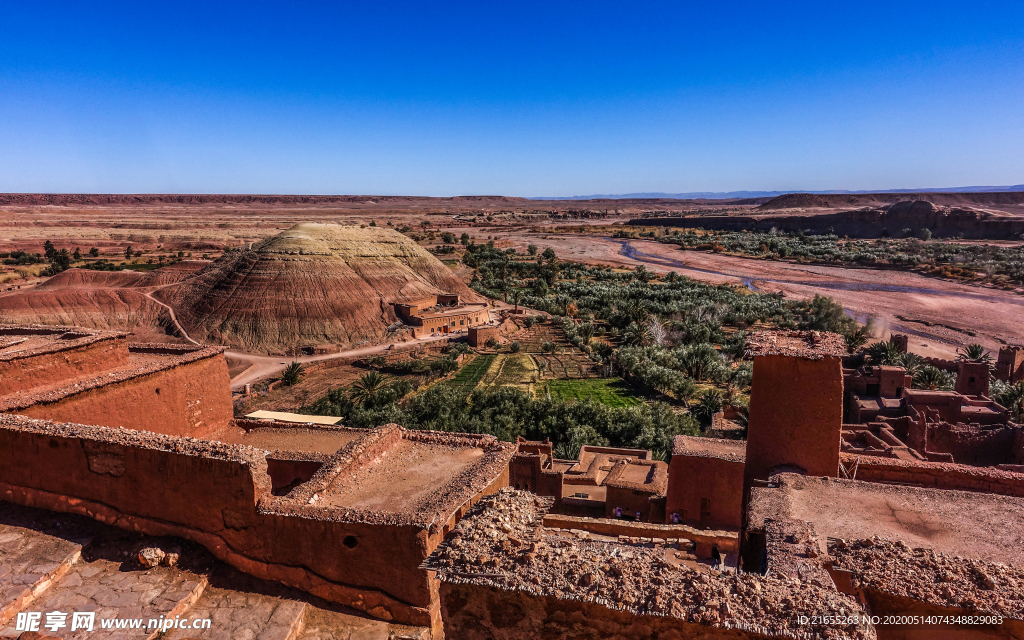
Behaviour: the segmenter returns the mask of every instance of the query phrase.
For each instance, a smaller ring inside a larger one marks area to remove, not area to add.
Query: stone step
[[[208,586],[202,597],[185,614],[192,625],[197,620],[211,620],[210,627],[206,629],[170,629],[164,637],[168,640],[200,640],[230,638],[234,640],[295,640],[301,630],[307,603],[258,593],[251,593]]]
[[[65,539],[18,525],[0,522],[0,629],[5,628],[10,620],[15,619],[17,613],[32,605],[53,583],[63,577],[81,558],[82,542]]]
[[[312,606],[308,606],[305,613],[303,628],[295,640],[431,640],[430,628],[398,625]]]
[[[159,636],[160,629],[147,628],[150,620],[174,617],[185,613],[202,594],[207,584],[206,577],[170,567],[157,567],[148,569],[125,567],[126,564],[106,559],[97,559],[90,562],[81,561],[73,566],[26,610],[43,613],[39,632],[52,634],[65,640],[94,640],[151,639]],[[95,623],[92,631],[82,630],[71,631],[72,612],[95,612]],[[113,620],[121,621],[141,619],[141,629],[102,629],[102,620]],[[67,613],[66,626],[59,628],[46,628],[46,613],[55,612]],[[8,629],[0,633],[0,637],[17,637],[17,635],[6,635],[11,629],[20,634],[9,622]]]

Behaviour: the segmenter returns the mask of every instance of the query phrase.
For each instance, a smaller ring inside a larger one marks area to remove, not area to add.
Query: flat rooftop
[[[460,447],[423,443],[403,439],[381,456],[370,466],[352,474],[341,474],[324,492],[322,502],[325,506],[340,506],[359,509],[394,512],[407,512],[419,510],[424,499],[450,479],[460,475],[485,456],[483,449],[476,447]]]
[[[27,325],[23,326],[0,326],[0,361],[6,361],[81,347],[99,341],[128,337],[127,332],[95,330],[73,327],[57,327],[41,325]]]
[[[826,357],[839,357],[848,353],[843,336],[834,333],[814,331],[756,331],[747,336],[746,355],[753,356],[781,355],[816,360]]]
[[[109,369],[91,370],[83,375],[64,379],[59,382],[9,394],[0,398],[0,412],[16,412],[42,402],[55,402],[82,393],[176,367],[185,364],[223,354],[224,347],[183,345],[143,344],[127,344],[127,363],[123,362]],[[52,338],[44,348],[56,352],[62,350],[61,337]],[[123,337],[115,332],[98,332],[106,335],[82,339],[90,342],[99,339]],[[72,338],[72,343],[80,339]],[[35,353],[46,353],[42,350]]]
[[[741,440],[731,440],[716,438],[686,436],[680,435],[673,438],[673,455],[718,458],[738,462],[745,462],[746,442]]]
[[[850,540],[878,536],[919,548],[926,548],[946,554],[988,562],[1000,562],[1024,567],[1024,547],[1020,544],[1024,531],[1020,516],[1024,509],[1024,499],[1000,495],[871,483],[862,481],[807,477],[794,474],[777,475],[778,488],[761,490],[754,493],[775,495],[779,499],[771,510],[782,511],[773,516],[765,513],[767,505],[759,505],[756,494],[751,505],[752,520],[764,516],[811,524],[820,538],[826,537]]]
[[[336,452],[325,459],[319,471],[308,481],[292,490],[284,500],[288,503],[314,506],[332,514],[335,519],[381,524],[443,524],[496,479],[507,473],[508,464],[516,450],[516,444],[501,442],[489,435],[457,434],[403,429],[395,423],[368,430],[351,430],[359,433]],[[325,427],[325,429],[346,429],[339,427]]]

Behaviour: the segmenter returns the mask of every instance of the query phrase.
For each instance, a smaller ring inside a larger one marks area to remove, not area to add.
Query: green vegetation
[[[299,382],[300,382],[303,376],[303,365],[295,361],[291,362],[282,373],[282,381],[287,386],[293,386]]]
[[[841,264],[883,266],[910,268],[928,274],[953,278],[980,278],[997,284],[1024,285],[1024,245],[992,244],[934,240],[928,228],[918,230],[906,229],[902,231],[903,238],[849,239],[832,234],[811,235],[800,232],[720,232],[690,229],[659,236],[665,230],[653,231],[623,230],[616,232],[616,237],[648,237],[686,249],[716,251],[773,259],[790,259]]]
[[[535,441],[550,438],[556,447],[577,448],[584,444],[650,449],[661,459],[665,459],[672,449],[672,438],[679,434],[698,435],[699,428],[693,416],[676,412],[666,403],[642,403],[629,407],[610,407],[594,401],[569,402],[553,399],[536,399],[516,388],[476,389],[468,399],[462,391],[447,384],[436,385],[402,403],[397,402],[404,395],[396,382],[382,391],[371,401],[354,404],[344,389],[336,389],[313,404],[300,409],[305,414],[342,416],[347,427],[369,428],[392,422],[414,429],[491,434],[505,441],[514,441],[518,435]]]
[[[641,403],[642,399],[636,395],[627,383],[620,378],[600,378],[598,379],[568,379],[547,381],[546,386],[548,395],[553,399],[565,401],[582,401],[591,400],[610,407],[630,407]]]
[[[496,356],[494,355],[479,355],[462,367],[452,380],[446,383],[446,385],[461,392],[464,398],[470,394],[485,374]]]
[[[583,443],[652,449],[662,459],[668,455],[674,435],[700,433],[700,422],[709,423],[713,414],[729,404],[743,413],[751,380],[751,363],[742,361],[747,331],[757,327],[805,328],[840,332],[857,342],[866,332],[834,301],[822,295],[806,301],[788,301],[782,295],[751,293],[740,286],[708,284],[671,273],[663,278],[642,268],[628,271],[561,261],[550,247],[537,256],[535,250],[523,254],[465,240],[462,263],[475,270],[470,285],[481,294],[552,314],[553,320],[537,334],[535,318],[524,322],[535,331],[501,355],[478,355],[449,380],[406,398],[412,385],[405,381],[379,385],[381,390],[367,396],[359,386],[334,390],[301,412],[343,417],[347,426],[368,428],[393,421],[408,428],[492,434],[503,440],[550,438],[561,455],[576,452]],[[415,360],[393,365],[388,369],[401,374],[433,370],[440,361],[455,361],[453,352],[434,361]],[[586,378],[584,371],[602,371],[601,378]],[[565,379],[540,379],[545,370]],[[563,333],[571,347],[561,347]]]

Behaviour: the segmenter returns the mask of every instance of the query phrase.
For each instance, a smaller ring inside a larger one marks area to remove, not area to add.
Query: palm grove
[[[592,400],[569,402],[531,395],[517,388],[474,389],[471,393],[442,381],[414,394],[415,386],[407,378],[389,380],[375,371],[365,375],[352,387],[336,389],[302,411],[344,417],[346,426],[370,427],[393,422],[409,428],[492,434],[503,440],[550,438],[561,457],[573,458],[583,443],[651,449],[658,458],[667,458],[674,435],[697,433],[725,403],[733,405],[742,414],[751,380],[751,363],[742,361],[746,333],[753,327],[802,328],[837,332],[844,335],[852,352],[864,347],[869,333],[827,296],[796,302],[777,294],[752,293],[730,285],[714,285],[669,273],[659,278],[642,267],[628,271],[561,261],[550,248],[540,255],[532,245],[525,255],[469,242],[461,260],[475,272],[470,286],[483,295],[548,313],[570,342],[608,376],[621,375],[648,400],[631,407],[609,407]],[[456,351],[433,361],[412,361],[401,366],[406,369],[445,374],[457,368],[454,356],[467,347],[455,344]],[[874,344],[863,356],[870,362],[885,360]],[[553,344],[544,343],[544,350],[558,349]],[[542,320],[527,317],[527,326]],[[921,384],[934,384],[926,375]]]

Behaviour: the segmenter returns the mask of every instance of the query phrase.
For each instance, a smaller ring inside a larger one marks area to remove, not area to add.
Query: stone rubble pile
[[[940,605],[965,609],[973,612],[995,614],[1020,620],[1024,618],[1024,570],[1004,565],[945,555],[926,548],[911,548],[902,541],[893,542],[877,537],[851,541],[839,540],[830,542],[829,553],[836,567],[854,573],[854,587],[877,590],[886,593]]]
[[[437,571],[441,579],[455,583],[471,583],[569,600],[585,601],[640,615],[677,618],[685,621],[782,637],[851,638],[873,638],[873,631],[853,626],[800,624],[800,616],[860,614],[864,612],[854,598],[797,580],[710,571],[702,572],[666,561],[663,549],[626,547],[613,542],[545,535],[542,525],[545,502],[531,494],[506,488],[482,500],[453,531],[452,535],[426,563],[427,568]]]

